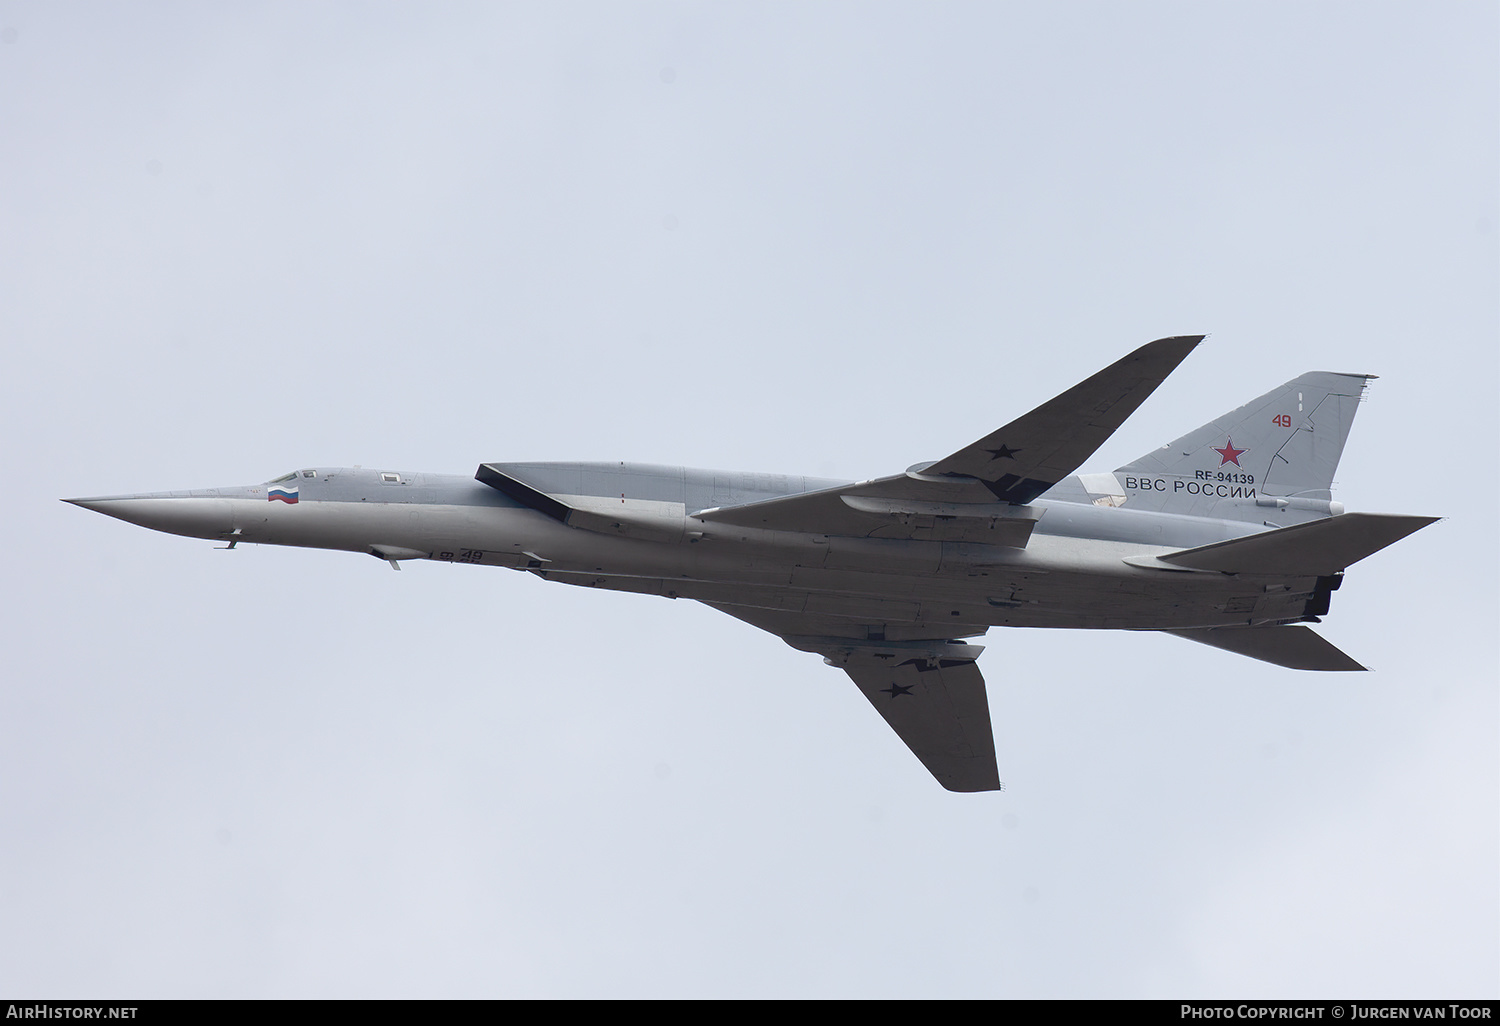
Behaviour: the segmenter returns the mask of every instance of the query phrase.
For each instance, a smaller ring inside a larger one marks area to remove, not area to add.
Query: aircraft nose
[[[62,501],[150,529],[192,537],[217,538],[232,530],[232,514],[228,500],[211,496],[197,496],[184,493],[157,493],[137,495],[66,499]]]

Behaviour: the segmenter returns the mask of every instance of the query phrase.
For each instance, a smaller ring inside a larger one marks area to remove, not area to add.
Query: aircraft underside
[[[531,571],[547,580],[584,587],[697,600],[722,607],[741,607],[772,623],[814,616],[836,626],[835,636],[865,637],[867,629],[881,625],[898,632],[903,625],[950,626],[949,637],[971,636],[991,626],[1054,628],[1162,630],[1295,622],[1326,612],[1331,580],[1309,577],[1274,581],[1246,581],[1221,575],[1172,574],[1170,581],[1155,582],[1063,572],[1023,572],[984,571],[959,579],[879,576],[878,583],[853,572],[803,570],[794,572],[785,585],[652,577],[535,568]]]

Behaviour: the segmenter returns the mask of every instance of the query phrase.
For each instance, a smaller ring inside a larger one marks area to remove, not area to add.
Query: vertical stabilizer
[[[1331,483],[1369,375],[1311,371],[1116,471],[1131,508],[1264,522],[1279,526],[1336,514],[1342,509],[1332,501]]]

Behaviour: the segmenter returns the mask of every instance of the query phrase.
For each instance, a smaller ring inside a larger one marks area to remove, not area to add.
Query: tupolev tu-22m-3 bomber
[[[1001,789],[977,638],[996,626],[1158,631],[1291,669],[1345,671],[1365,668],[1305,625],[1320,622],[1347,567],[1439,518],[1344,511],[1329,489],[1370,374],[1307,373],[1111,473],[1074,473],[1201,341],[1202,335],[1152,341],[1030,412],[944,458],[859,483],[625,463],[483,463],[473,477],[346,468],[306,468],[258,485],[64,500],[154,530],[226,542],[315,547],[371,554],[393,565],[418,559],[507,567],[571,585],[701,601],[840,667],[943,787],[961,793]]]

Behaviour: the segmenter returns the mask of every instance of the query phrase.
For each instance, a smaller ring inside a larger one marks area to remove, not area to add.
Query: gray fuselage
[[[471,477],[347,468],[311,468],[262,485],[74,500],[79,505],[157,530],[209,539],[366,552],[394,562],[418,558],[526,569],[564,583],[792,613],[813,613],[886,628],[893,639],[903,623],[951,623],[954,637],[971,636],[989,626],[1160,629],[1296,622],[1327,597],[1316,577],[1244,581],[1232,575],[1144,568],[1124,561],[1258,533],[1270,525],[1139,510],[1093,499],[1078,477],[1065,479],[1032,504],[1041,515],[1025,547],[968,541],[839,537],[704,522],[692,512],[832,488],[845,482],[781,475],[722,472],[626,463],[505,464],[541,492],[582,503],[607,520],[613,504],[650,528],[643,537],[573,527]]]

